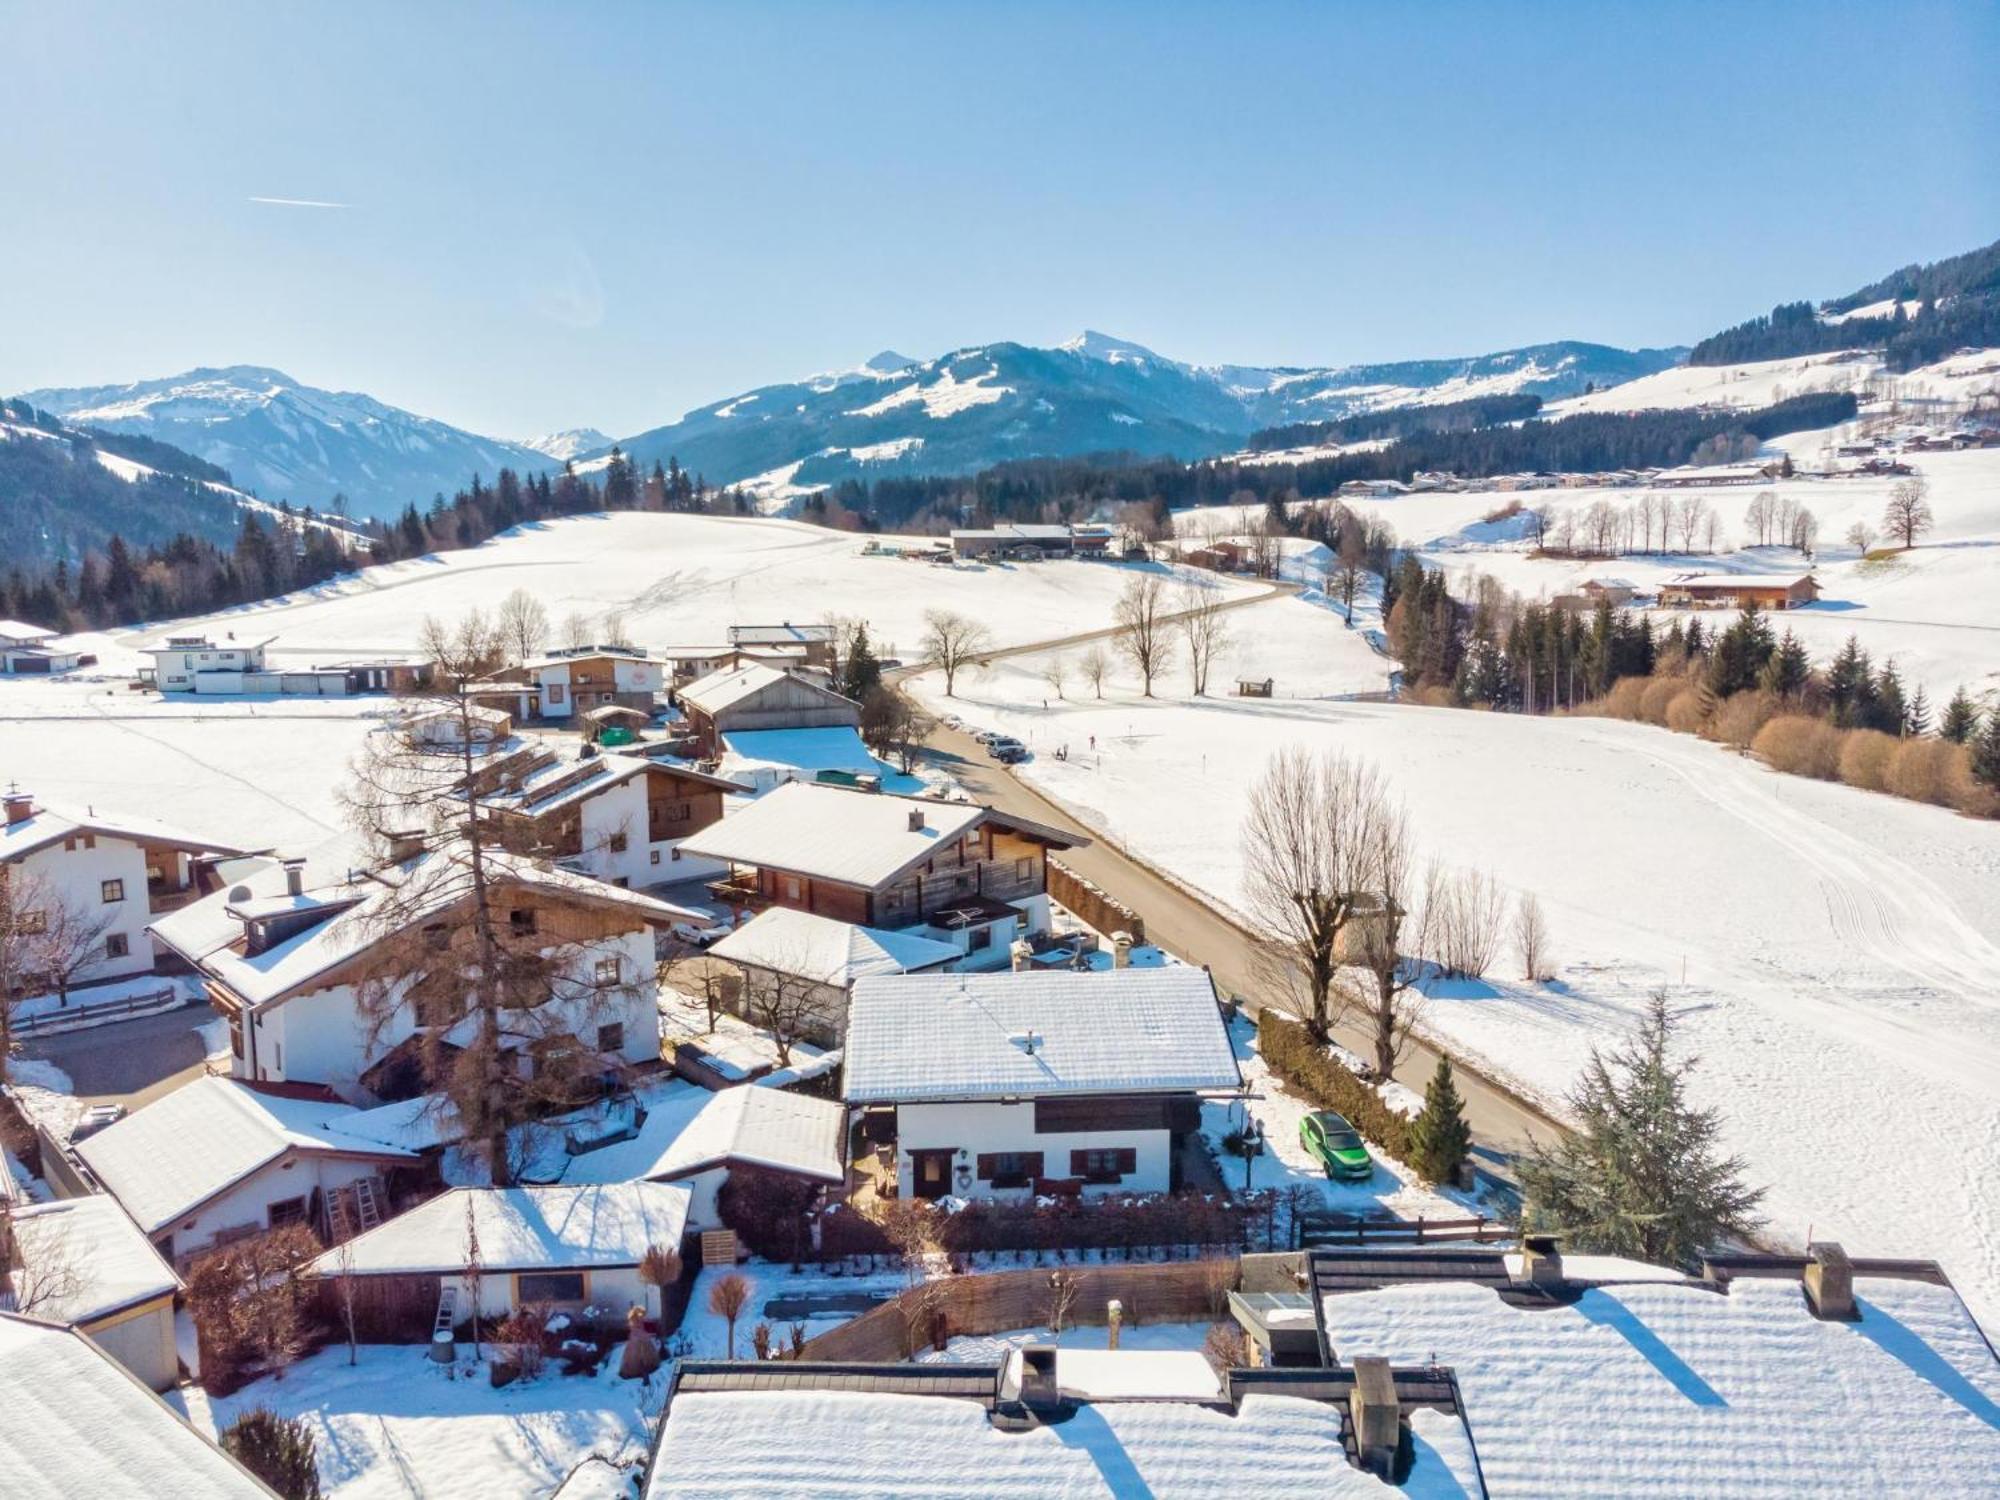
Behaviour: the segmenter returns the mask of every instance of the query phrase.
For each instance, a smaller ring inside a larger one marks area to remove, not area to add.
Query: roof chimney
[[[1814,1316],[1823,1320],[1855,1321],[1860,1317],[1854,1301],[1852,1264],[1839,1242],[1812,1242],[1808,1248],[1808,1260],[1803,1273],[1804,1292]]]
[[[424,852],[425,842],[422,831],[415,829],[394,830],[386,834],[388,846],[388,862],[394,864],[400,864],[416,858]]]
[[[12,827],[30,818],[33,814],[34,808],[31,794],[14,790],[10,790],[4,797],[5,819],[6,826]]]
[[[1060,1405],[1060,1389],[1057,1374],[1057,1347],[1045,1344],[1032,1344],[1022,1347],[1020,1400],[1033,1411],[1046,1411]]]
[[[1120,969],[1129,967],[1134,940],[1130,933],[1122,931],[1112,933],[1113,968]]]
[[[1032,943],[1025,939],[1018,939],[1011,945],[1010,952],[1011,968],[1013,972],[1024,972],[1032,969],[1034,951]]]
[[[1350,1429],[1360,1467],[1391,1483],[1400,1441],[1401,1417],[1400,1403],[1388,1359],[1378,1356],[1356,1356],[1351,1362],[1354,1378],[1349,1397]]]
[[[909,810],[908,821],[908,828],[910,832],[922,832],[926,826],[925,814],[921,807],[914,807]]]
[[[1527,1235],[1523,1240],[1521,1279],[1539,1287],[1555,1288],[1564,1285],[1565,1275],[1557,1238],[1552,1235]]]
[[[302,874],[305,862],[304,858],[287,858],[282,861],[285,877],[287,894],[297,897],[303,893]]]

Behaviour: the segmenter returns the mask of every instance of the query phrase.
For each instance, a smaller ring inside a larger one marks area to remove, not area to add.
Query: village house
[[[653,1246],[679,1254],[686,1227],[690,1192],[680,1185],[635,1181],[603,1184],[452,1189],[365,1232],[307,1265],[307,1274],[320,1280],[354,1277],[359,1311],[376,1325],[406,1308],[405,1336],[470,1318],[500,1319],[525,1306],[543,1306],[575,1316],[595,1310],[597,1321],[622,1323],[630,1307],[657,1310],[654,1292],[638,1275],[641,1261]]]
[[[338,1127],[356,1111],[324,1089],[256,1086],[232,1079],[204,1075],[57,1152],[43,1151],[46,1176],[58,1194],[72,1199],[99,1187],[117,1202],[163,1257],[179,1267],[211,1249],[286,1225],[303,1223],[329,1243],[387,1211],[394,1195],[390,1175],[415,1165],[415,1154],[399,1147],[347,1135]]]
[[[3,795],[4,824],[0,824],[0,879],[19,874],[44,888],[61,910],[24,910],[18,919],[26,936],[42,935],[67,949],[52,966],[70,969],[69,984],[100,983],[155,971],[160,955],[147,930],[152,920],[199,898],[204,856],[238,853],[224,844],[130,815],[97,815],[94,809],[55,809],[38,804],[30,793],[12,789]]]
[[[21,1500],[54,1500],[58,1497],[131,1498],[199,1497],[203,1500],[278,1500],[275,1493],[202,1434],[83,1332],[30,1315],[0,1311],[0,1454],[7,1456],[7,1491]]]
[[[968,955],[957,944],[916,933],[871,928],[777,905],[759,913],[708,950],[708,960],[728,963],[740,976],[740,985],[725,993],[733,1010],[749,1019],[774,1011],[798,1019],[797,1034],[804,1040],[827,1047],[840,1045],[854,981],[866,975],[923,972],[962,964]]]
[[[717,862],[683,855],[683,843],[724,816],[727,798],[741,789],[733,782],[701,772],[683,762],[598,751],[567,755],[539,742],[477,772],[482,808],[490,814],[521,826],[532,845],[567,868],[616,886],[635,889],[712,876],[723,869]]]
[[[155,687],[159,692],[210,695],[346,696],[351,690],[350,676],[344,668],[278,668],[267,663],[267,649],[275,637],[256,642],[216,641],[205,635],[182,635],[139,648],[153,659],[153,667],[141,669],[138,680]]]
[[[1601,604],[1608,604],[1614,609],[1622,609],[1630,605],[1637,593],[1637,586],[1630,581],[1620,578],[1592,578],[1584,581],[1574,592],[1559,594],[1552,601],[1557,608],[1572,612],[1592,612]]]
[[[535,711],[544,719],[569,720],[599,706],[614,705],[634,709],[652,717],[665,684],[665,663],[632,647],[608,645],[571,648],[522,664],[536,693]]]
[[[1658,597],[1661,607],[1739,608],[1752,603],[1763,609],[1784,610],[1816,602],[1821,593],[1815,577],[1809,573],[1768,575],[1738,574],[1683,575],[1661,585]]]
[[[730,646],[743,651],[773,650],[788,653],[796,651],[804,664],[822,668],[832,668],[835,659],[836,627],[830,623],[795,625],[789,621],[775,625],[731,625],[726,632]]]
[[[184,954],[200,973],[211,1005],[228,1023],[234,1078],[329,1085],[341,1098],[368,1103],[410,1094],[409,1045],[421,1030],[449,1046],[475,1021],[462,1011],[421,1015],[405,997],[417,974],[383,971],[381,951],[393,942],[420,939],[427,949],[449,955],[454,927],[474,900],[464,853],[454,846],[415,854],[360,878],[309,891],[293,866],[285,892],[267,897],[232,888],[205,899],[198,924],[205,937]],[[491,900],[504,905],[512,939],[547,938],[542,951],[560,962],[560,977],[547,1003],[563,1009],[544,1019],[544,1033],[566,1020],[576,1045],[600,1055],[608,1069],[654,1061],[659,1055],[654,932],[699,914],[536,860],[488,849],[483,866]],[[199,952],[221,921],[236,924],[228,945]]]
[[[1164,1192],[1180,1187],[1179,1149],[1199,1124],[1202,1097],[1240,1094],[1242,1081],[1209,975],[1189,965],[1099,973],[937,974],[863,977],[854,985],[844,1046],[843,1098],[861,1117],[865,1139],[892,1142],[898,1193],[928,1199],[1037,1193]]]
[[[176,1385],[179,1367],[173,1302],[183,1283],[116,1201],[104,1193],[51,1202],[20,1205],[0,1216],[0,1304],[10,1292],[13,1308],[77,1328],[151,1389],[162,1392]]]
[[[381,656],[319,664],[317,670],[342,672],[347,676],[349,693],[405,693],[418,691],[430,685],[432,664],[416,657]]]
[[[1003,523],[987,528],[953,529],[950,534],[951,551],[957,559],[969,560],[999,557],[1035,560],[1073,557],[1102,557],[1108,554],[1112,540],[1111,530],[1101,526],[1073,527],[1059,524]]]
[[[77,650],[50,645],[60,633],[15,620],[0,619],[0,674],[23,675],[47,675],[71,670],[94,659]]]
[[[704,756],[723,754],[725,737],[743,732],[837,727],[859,730],[861,705],[824,686],[776,666],[753,663],[709,675],[677,691],[677,702],[686,720],[687,733]]]
[[[692,1116],[676,1115],[671,1128],[649,1142],[643,1129],[632,1150],[620,1147],[621,1160],[637,1162],[634,1178],[676,1184],[688,1190],[687,1230],[701,1232],[725,1227],[718,1207],[720,1191],[734,1168],[769,1173],[837,1191],[845,1182],[846,1111],[840,1103],[779,1088],[746,1084],[706,1093]]]
[[[711,884],[711,895],[733,908],[749,911],[776,906],[809,912],[858,926],[921,935],[956,947],[968,966],[1006,967],[1014,941],[1046,934],[1050,930],[1047,854],[1088,841],[975,803],[794,782],[778,788],[687,841],[685,851],[730,865],[731,876]]]

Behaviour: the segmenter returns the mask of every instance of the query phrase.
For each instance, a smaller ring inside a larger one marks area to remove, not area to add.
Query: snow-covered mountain
[[[253,366],[195,369],[176,376],[127,384],[25,392],[24,400],[77,424],[158,438],[229,470],[237,484],[265,499],[328,509],[335,495],[344,495],[351,514],[377,517],[458,489],[475,471],[490,478],[502,465],[534,471],[550,467],[549,457],[521,444],[480,436],[358,394],[330,392],[301,384],[278,370]]]
[[[522,445],[558,462],[585,457],[609,448],[614,441],[610,436],[593,427],[581,427],[551,432],[528,440]]]
[[[1335,368],[1204,367],[1173,360],[1137,344],[1091,330],[1053,349],[1006,342],[967,348],[921,362],[887,352],[848,370],[757,389],[699,408],[676,422],[622,439],[621,447],[642,467],[671,456],[714,483],[747,483],[774,502],[849,477],[970,472],[1008,459],[1120,450],[1193,458],[1233,451],[1253,430],[1277,424],[1339,417],[1359,410],[1447,401],[1502,391],[1567,396],[1645,376],[1675,364],[1678,350],[1630,351],[1567,341],[1476,357]]]

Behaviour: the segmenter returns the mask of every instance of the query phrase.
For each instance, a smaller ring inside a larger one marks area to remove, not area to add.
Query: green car
[[[1327,1177],[1363,1181],[1372,1179],[1375,1164],[1357,1132],[1342,1115],[1332,1112],[1318,1112],[1301,1120],[1300,1133],[1301,1143],[1309,1154],[1323,1166]]]

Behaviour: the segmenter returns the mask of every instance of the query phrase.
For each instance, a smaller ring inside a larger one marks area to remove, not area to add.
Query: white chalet
[[[0,619],[0,674],[21,675],[46,675],[71,670],[81,663],[84,654],[77,650],[51,645],[60,633],[15,620]]]
[[[87,938],[97,955],[72,972],[71,984],[97,983],[153,971],[156,963],[155,945],[146,931],[151,920],[197,899],[204,856],[237,852],[217,841],[179,831],[147,818],[40,806],[30,793],[14,790],[4,795],[4,825],[0,825],[0,880],[18,873],[37,883],[63,906],[61,912],[23,910],[23,922],[78,946]]]
[[[1092,974],[1068,972],[870,976],[855,981],[845,1041],[844,1098],[864,1116],[864,1135],[875,1140],[893,1134],[899,1193],[927,1199],[1051,1191],[1168,1191],[1177,1185],[1176,1147],[1198,1124],[1201,1095],[1241,1092],[1242,1080],[1208,974],[1197,967],[1175,966]]]
[[[393,939],[409,940],[415,928],[441,961],[453,962],[454,921],[472,902],[469,863],[456,846],[426,851],[350,882],[308,891],[294,875],[283,892],[263,894],[247,883],[207,898],[182,919],[156,930],[202,974],[211,1004],[230,1024],[233,1077],[251,1080],[324,1084],[346,1099],[367,1103],[405,1094],[407,1043],[421,1031],[433,1031],[449,1046],[474,1022],[463,1012],[422,1015],[405,997],[417,974],[384,973],[382,951]],[[484,869],[516,937],[547,936],[546,952],[562,958],[569,983],[546,1003],[575,1012],[568,1034],[611,1064],[650,1062],[659,1056],[654,930],[696,915],[676,906],[536,861],[489,850]],[[224,922],[235,929],[226,946],[212,946]],[[369,1008],[388,1020],[371,1026]],[[381,987],[370,1007],[366,987]]]
[[[566,720],[609,703],[652,715],[657,695],[664,690],[667,663],[629,646],[607,645],[566,649],[522,664],[536,690],[536,707],[540,718]]]

